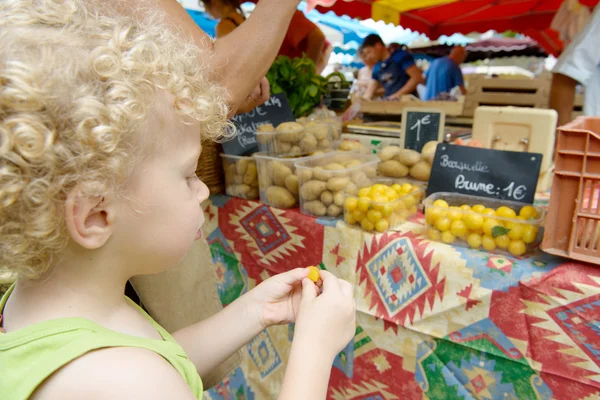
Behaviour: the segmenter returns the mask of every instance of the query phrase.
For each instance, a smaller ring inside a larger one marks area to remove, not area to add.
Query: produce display
[[[424,200],[427,231],[429,239],[446,243],[467,246],[474,249],[483,249],[489,252],[497,251],[510,254],[514,256],[521,256],[535,249],[541,241],[540,227],[544,216],[544,211],[538,207],[514,202],[483,198],[452,193],[436,193]]]
[[[359,226],[367,232],[375,231],[381,233],[396,228],[418,212],[417,206],[421,202],[424,192],[423,188],[419,185],[414,185],[405,181],[400,181],[393,183],[389,179],[360,189],[357,196],[347,195],[344,204],[344,219],[347,224]]]
[[[378,160],[375,155],[364,155],[353,153],[333,152],[322,156],[314,157],[299,161],[295,164],[298,177],[300,207],[302,213],[318,217],[336,218],[342,215],[345,198],[345,194],[356,195],[359,188],[368,185],[376,176]]]
[[[431,141],[424,145],[421,153],[410,149],[403,149],[398,146],[388,146],[384,148],[377,154],[381,161],[379,168],[379,175],[394,178],[403,178],[409,176],[420,181],[428,181],[431,173],[431,169],[437,146],[439,142]]]
[[[225,183],[227,195],[241,198],[249,200],[255,200],[259,198],[259,185],[256,161],[251,157],[246,157],[222,154],[223,166],[225,173]]]
[[[286,209],[298,206],[299,194],[298,176],[296,174],[295,161],[306,159],[309,157],[296,157],[290,156],[280,157],[268,155],[264,153],[255,153],[254,156],[257,163],[259,180],[260,196],[260,200],[265,204],[278,208]]]
[[[328,124],[310,121],[304,125],[296,122],[290,122],[282,123],[276,129],[271,125],[261,125],[257,131],[256,136],[260,151],[275,155],[300,155],[313,154],[318,151],[323,151],[331,149],[332,143],[332,127]]]

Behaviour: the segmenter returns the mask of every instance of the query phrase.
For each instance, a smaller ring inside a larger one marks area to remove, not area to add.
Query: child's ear
[[[114,221],[114,207],[111,206],[109,199],[103,196],[92,197],[83,195],[81,191],[76,188],[71,191],[67,197],[64,208],[66,225],[70,235],[73,240],[84,248],[92,250],[100,248],[106,243],[113,233]]]

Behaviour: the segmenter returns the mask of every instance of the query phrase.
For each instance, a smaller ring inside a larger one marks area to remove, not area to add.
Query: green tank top
[[[81,318],[67,318],[48,321],[28,326],[15,332],[5,333],[1,330],[1,316],[8,298],[14,287],[14,284],[5,294],[0,302],[0,398],[8,400],[28,399],[40,384],[57,370],[86,353],[96,349],[114,347],[130,347],[143,348],[157,353],[172,365],[183,377],[198,399],[202,399],[202,382],[193,363],[189,359],[183,349],[174,338],[133,302],[130,303],[142,313],[157,330],[163,339],[163,341],[132,336],[113,331],[89,320]]]

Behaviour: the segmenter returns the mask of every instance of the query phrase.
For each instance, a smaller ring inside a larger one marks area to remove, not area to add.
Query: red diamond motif
[[[481,375],[479,375],[472,380],[471,379],[471,383],[477,394],[486,388],[486,384]]]
[[[415,280],[414,275],[411,274],[408,278],[408,281],[411,283],[409,284],[413,284]]]
[[[386,274],[386,270],[385,267],[381,267],[380,269],[380,273],[381,275],[385,275]]]
[[[397,296],[394,294],[393,293],[390,297],[390,299],[392,302],[396,302],[397,300]]]
[[[400,268],[396,266],[391,272],[391,275],[393,280],[396,284],[403,278],[403,274],[401,269]]]

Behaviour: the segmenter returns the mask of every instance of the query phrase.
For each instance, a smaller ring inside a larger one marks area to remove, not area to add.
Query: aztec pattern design
[[[420,216],[400,227],[399,231],[376,235],[302,215],[298,210],[276,210],[257,203],[217,195],[206,206],[208,240],[219,278],[217,282],[220,298],[226,305],[268,277],[292,268],[322,263],[330,272],[354,284],[357,307],[357,327],[354,339],[336,358],[332,367],[327,398],[331,400],[460,399],[548,399],[585,400],[600,399],[600,269],[559,259],[539,252],[528,258],[514,258],[434,243],[424,239]],[[217,386],[206,393],[207,399],[276,399],[281,387],[293,335],[293,325],[269,328],[247,345],[242,365]]]

